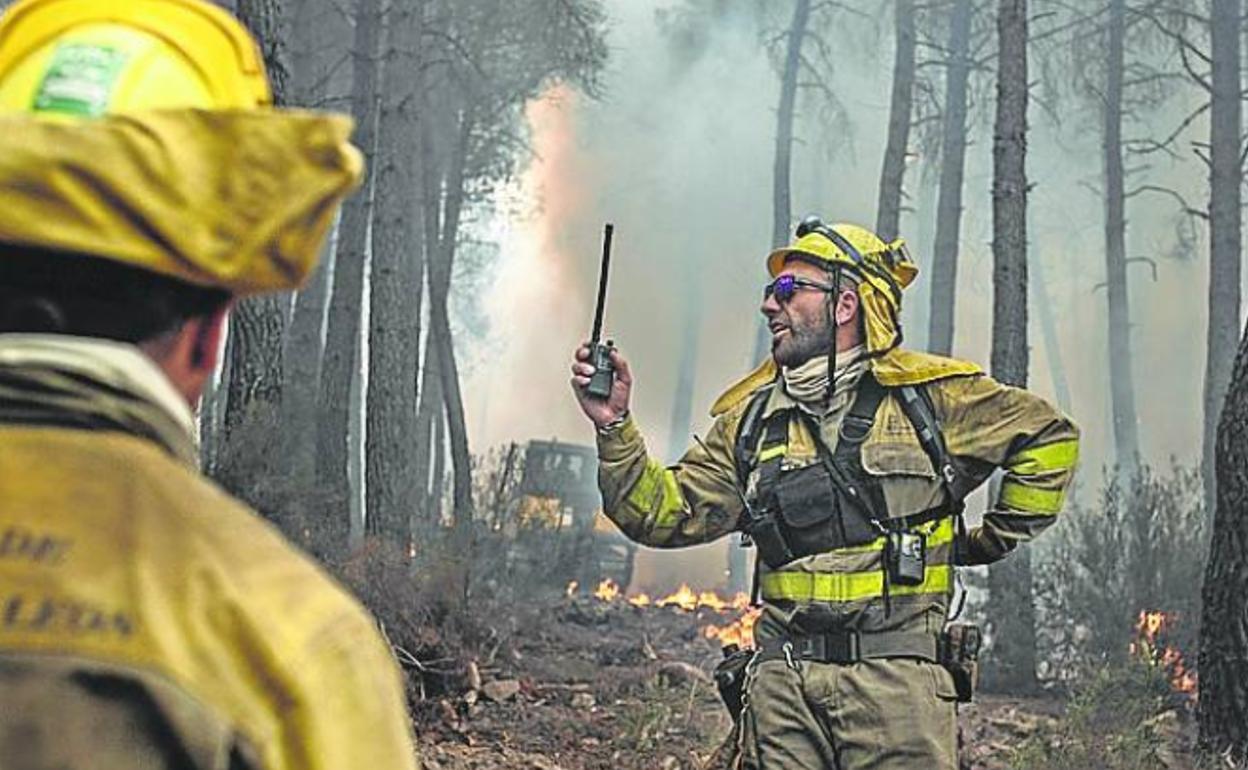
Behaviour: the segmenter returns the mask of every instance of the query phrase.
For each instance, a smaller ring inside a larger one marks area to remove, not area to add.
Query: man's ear
[[[850,288],[842,288],[835,310],[837,325],[844,326],[850,323],[859,313],[861,305],[857,292]]]

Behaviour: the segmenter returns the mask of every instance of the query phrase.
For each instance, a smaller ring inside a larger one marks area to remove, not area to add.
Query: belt
[[[850,630],[839,630],[813,635],[799,635],[759,640],[757,661],[761,662],[773,659],[800,660],[847,665],[865,660],[900,657],[918,658],[937,663],[937,635],[925,632],[898,632],[862,633]]]

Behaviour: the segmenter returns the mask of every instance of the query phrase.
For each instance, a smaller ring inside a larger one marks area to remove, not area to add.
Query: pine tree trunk
[[[1238,321],[1241,233],[1240,206],[1241,165],[1240,40],[1243,10],[1239,0],[1213,0],[1211,12],[1212,73],[1211,158],[1211,248],[1208,345],[1205,391],[1205,469],[1207,499],[1215,500],[1210,555],[1204,578],[1199,666],[1200,678],[1199,722],[1201,744],[1216,754],[1230,749],[1232,761],[1248,763],[1248,613],[1244,599],[1248,592],[1248,333],[1239,340],[1232,371],[1222,379],[1228,348],[1228,330]],[[1211,447],[1210,424],[1217,424],[1216,447]]]
[[[285,342],[283,391],[278,428],[281,444],[279,456],[285,467],[285,475],[298,490],[308,490],[315,484],[316,406],[323,346],[322,335],[334,254],[340,223],[336,223],[322,250],[317,268],[309,284],[296,296]],[[291,100],[294,105],[312,107],[324,99],[329,74],[338,57],[346,53],[345,46],[339,45],[343,26],[340,15],[328,0],[302,0],[294,10],[292,25],[292,51]],[[322,525],[329,522],[317,522],[318,536]],[[337,543],[325,543],[332,550]],[[338,529],[330,524],[330,531]]]
[[[698,280],[691,273],[692,262],[686,262],[686,272],[690,288],[682,308],[681,336],[677,362],[677,380],[674,395],[666,451],[667,457],[674,461],[681,455],[690,440],[696,371],[703,309],[703,295],[698,286]]]
[[[348,515],[353,499],[350,479],[349,438],[351,434],[352,383],[360,368],[359,348],[363,308],[364,273],[368,252],[367,236],[372,207],[373,161],[376,140],[378,75],[377,62],[381,0],[357,0],[353,43],[352,112],[356,125],[354,141],[365,155],[365,175],[361,189],[344,203],[339,227],[324,347],[316,400],[316,462],[317,478],[332,504],[344,512],[339,525],[329,536],[345,549],[348,543],[350,528]]]
[[[440,357],[435,346],[430,344],[425,354],[421,374],[416,438],[417,454],[415,480],[424,497],[416,526],[433,531],[439,523],[439,513],[435,511],[431,489],[434,485],[437,433],[438,425],[444,422],[445,400],[441,383]]]
[[[1111,0],[1109,8],[1108,43],[1106,50],[1106,82],[1103,107],[1103,143],[1105,198],[1106,279],[1108,303],[1108,331],[1112,420],[1118,468],[1125,478],[1131,477],[1139,452],[1132,369],[1126,254],[1125,179],[1122,138],[1124,71],[1125,65],[1124,42],[1126,26],[1125,0]]]
[[[788,243],[792,219],[791,200],[791,176],[793,133],[799,75],[801,67],[801,51],[810,16],[811,0],[796,0],[792,21],[788,31],[785,63],[781,81],[781,93],[777,117],[777,128],[773,172],[773,220],[772,247],[777,248]],[[770,353],[770,335],[765,322],[759,322],[753,362],[761,361]]]
[[[1242,23],[1242,9],[1239,0],[1213,0],[1211,14],[1212,100],[1210,123],[1210,272],[1208,294],[1208,320],[1203,405],[1204,409],[1203,458],[1206,498],[1211,511],[1215,498],[1215,442],[1220,410],[1225,399],[1240,330],[1242,223],[1241,219],[1243,166],[1241,158],[1242,104],[1240,97],[1242,86],[1239,27]]]
[[[288,296],[267,295],[242,300],[232,314],[227,352],[230,374],[225,386],[227,392],[221,437],[225,443],[224,451],[218,451],[219,465],[228,469],[230,489],[245,500],[255,501],[265,467],[249,457],[234,463],[229,456],[231,444],[249,424],[271,424],[276,418],[282,395],[283,375],[282,354]],[[275,104],[281,105],[287,102],[290,69],[287,37],[283,28],[285,9],[283,0],[239,0],[237,13],[259,42],[272,86]]]
[[[472,492],[472,464],[468,441],[466,420],[447,306],[464,198],[465,173],[470,139],[473,129],[473,116],[466,112],[460,120],[458,145],[454,148],[447,174],[446,201],[442,217],[442,237],[429,269],[431,293],[430,314],[433,341],[439,361],[442,391],[446,406],[447,428],[453,469],[452,510],[456,528],[461,532],[468,532],[474,515]]]
[[[198,430],[200,465],[203,472],[210,477],[215,477],[217,472],[218,458],[221,442],[220,438],[222,414],[224,410],[224,400],[226,396],[225,385],[229,380],[228,357],[221,364],[222,368],[218,381],[208,383],[201,398],[198,414]]]
[[[1068,381],[1065,371],[1062,352],[1046,275],[1046,271],[1042,258],[1033,247],[1029,252],[1030,269],[1028,274],[1029,294],[1040,321],[1040,327],[1050,374],[1058,406],[1066,413],[1070,413],[1072,402]],[[1032,221],[1029,210],[1029,230]]]
[[[1002,383],[1025,387],[1028,373],[1027,310],[1027,247],[1026,236],[1027,184],[1025,164],[1027,124],[1027,0],[999,0],[997,23],[999,40],[996,124],[994,129],[993,214],[994,294],[991,374]],[[1036,687],[1036,648],[1035,621],[1029,551],[1024,547],[989,568],[989,621],[992,625],[993,646],[985,671],[985,686],[998,691],[1027,692]]]
[[[1216,460],[1217,502],[1213,525],[1210,556],[1204,576],[1199,664],[1200,685],[1199,710],[1200,740],[1205,748],[1219,754],[1230,748],[1235,759],[1248,763],[1248,609],[1244,608],[1248,589],[1248,333],[1240,344],[1218,431]]]
[[[433,461],[429,499],[427,510],[431,521],[441,524],[444,501],[447,457],[446,436],[446,420],[445,401],[442,397],[439,383],[438,390],[439,399],[433,418],[431,434],[431,442]]]
[[[332,270],[333,246],[334,237],[330,237],[322,251],[321,260],[311,281],[298,295],[286,340],[283,366],[286,379],[284,384],[278,426],[281,445],[280,455],[288,477],[298,489],[308,489],[315,481],[316,400],[322,352],[322,328]]]
[[[365,439],[366,474],[365,482],[367,530],[406,547],[419,501],[413,472],[415,463],[416,388],[421,334],[424,266],[422,221],[417,203],[421,196],[419,124],[416,109],[420,101],[422,77],[420,56],[423,3],[390,5],[384,60],[386,86],[382,92],[377,153],[375,163],[376,189],[370,282],[369,358]]]
[[[950,23],[949,58],[946,68],[946,94],[942,125],[941,162],[936,227],[932,256],[929,323],[927,349],[942,356],[952,354],[956,300],[957,271],[967,139],[968,86],[970,71],[970,34],[973,9],[972,0],[956,0]]]
[[[440,88],[431,87],[426,95],[425,118],[421,124],[422,173],[426,264],[427,274],[445,236],[442,209],[445,204],[446,165],[444,148],[439,146],[438,138],[447,136],[445,123],[450,111]],[[444,420],[444,396],[441,384],[440,356],[434,341],[429,339],[422,361],[415,440],[416,447],[415,481],[422,496],[421,509],[417,518],[417,527],[427,527],[432,533],[440,524],[440,515],[433,512],[431,488],[434,459],[436,426]],[[430,278],[431,302],[436,302],[437,293],[442,289]]]
[[[241,302],[231,315],[229,337],[226,347],[230,376],[226,383],[226,395],[222,437],[225,443],[221,465],[232,465],[224,456],[231,451],[231,442],[254,421],[273,421],[282,396],[282,344],[284,336],[284,296],[266,295],[247,299]],[[234,481],[242,487],[234,491],[245,499],[249,497],[247,490],[259,479],[243,480],[236,476]]]
[[[916,39],[914,0],[897,0],[894,6],[895,36],[895,53],[888,134],[878,193],[876,233],[886,241],[896,238],[898,234],[903,197],[903,188],[912,118],[913,90],[915,75]]]

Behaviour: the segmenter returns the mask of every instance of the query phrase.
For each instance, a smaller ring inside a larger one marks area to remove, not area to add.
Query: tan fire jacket
[[[136,349],[89,341],[14,343],[0,334],[0,708],[0,766],[20,768],[193,768],[197,770],[411,770],[417,765],[398,668],[370,616],[313,562],[289,546],[274,528],[209,482],[184,460],[191,438],[175,429],[190,419],[169,409],[172,390]]]
[[[969,532],[960,557],[964,563],[988,563],[1002,557],[1052,524],[1062,507],[1078,456],[1078,430],[1072,422],[1048,403],[1027,391],[998,384],[972,364],[904,351],[889,362],[904,361],[903,371],[880,369],[875,376],[885,385],[916,384],[926,388],[960,479],[959,497],[981,484],[998,468],[1005,470],[999,492],[980,525]],[[707,542],[739,529],[744,511],[742,499],[753,500],[758,470],[751,472],[744,490],[739,488],[733,449],[748,402],[748,389],[718,405],[722,410],[704,441],[696,444],[669,468],[649,456],[641,434],[631,418],[615,429],[599,433],[600,483],[606,514],[631,538],[650,547],[671,548]],[[855,627],[867,631],[893,629],[940,629],[953,585],[955,522],[948,518],[920,526],[928,545],[926,579],[921,586],[891,586],[886,611],[883,566],[884,540],[807,557],[775,570],[762,566],[760,588],[772,618],[787,624],[800,616],[803,625]],[[880,480],[889,517],[907,516],[939,505],[945,495],[940,479],[895,396],[886,396],[861,450],[864,470]],[[784,457],[785,466],[794,468],[818,462],[817,445],[804,421],[793,416]],[[796,407],[779,386],[770,395],[763,416]]]

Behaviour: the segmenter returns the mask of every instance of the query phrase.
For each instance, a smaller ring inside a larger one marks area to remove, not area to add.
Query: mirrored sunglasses
[[[764,287],[763,294],[764,300],[774,295],[778,302],[788,302],[799,288],[806,288],[829,293],[835,291],[835,286],[795,276],[791,274],[782,274]]]

